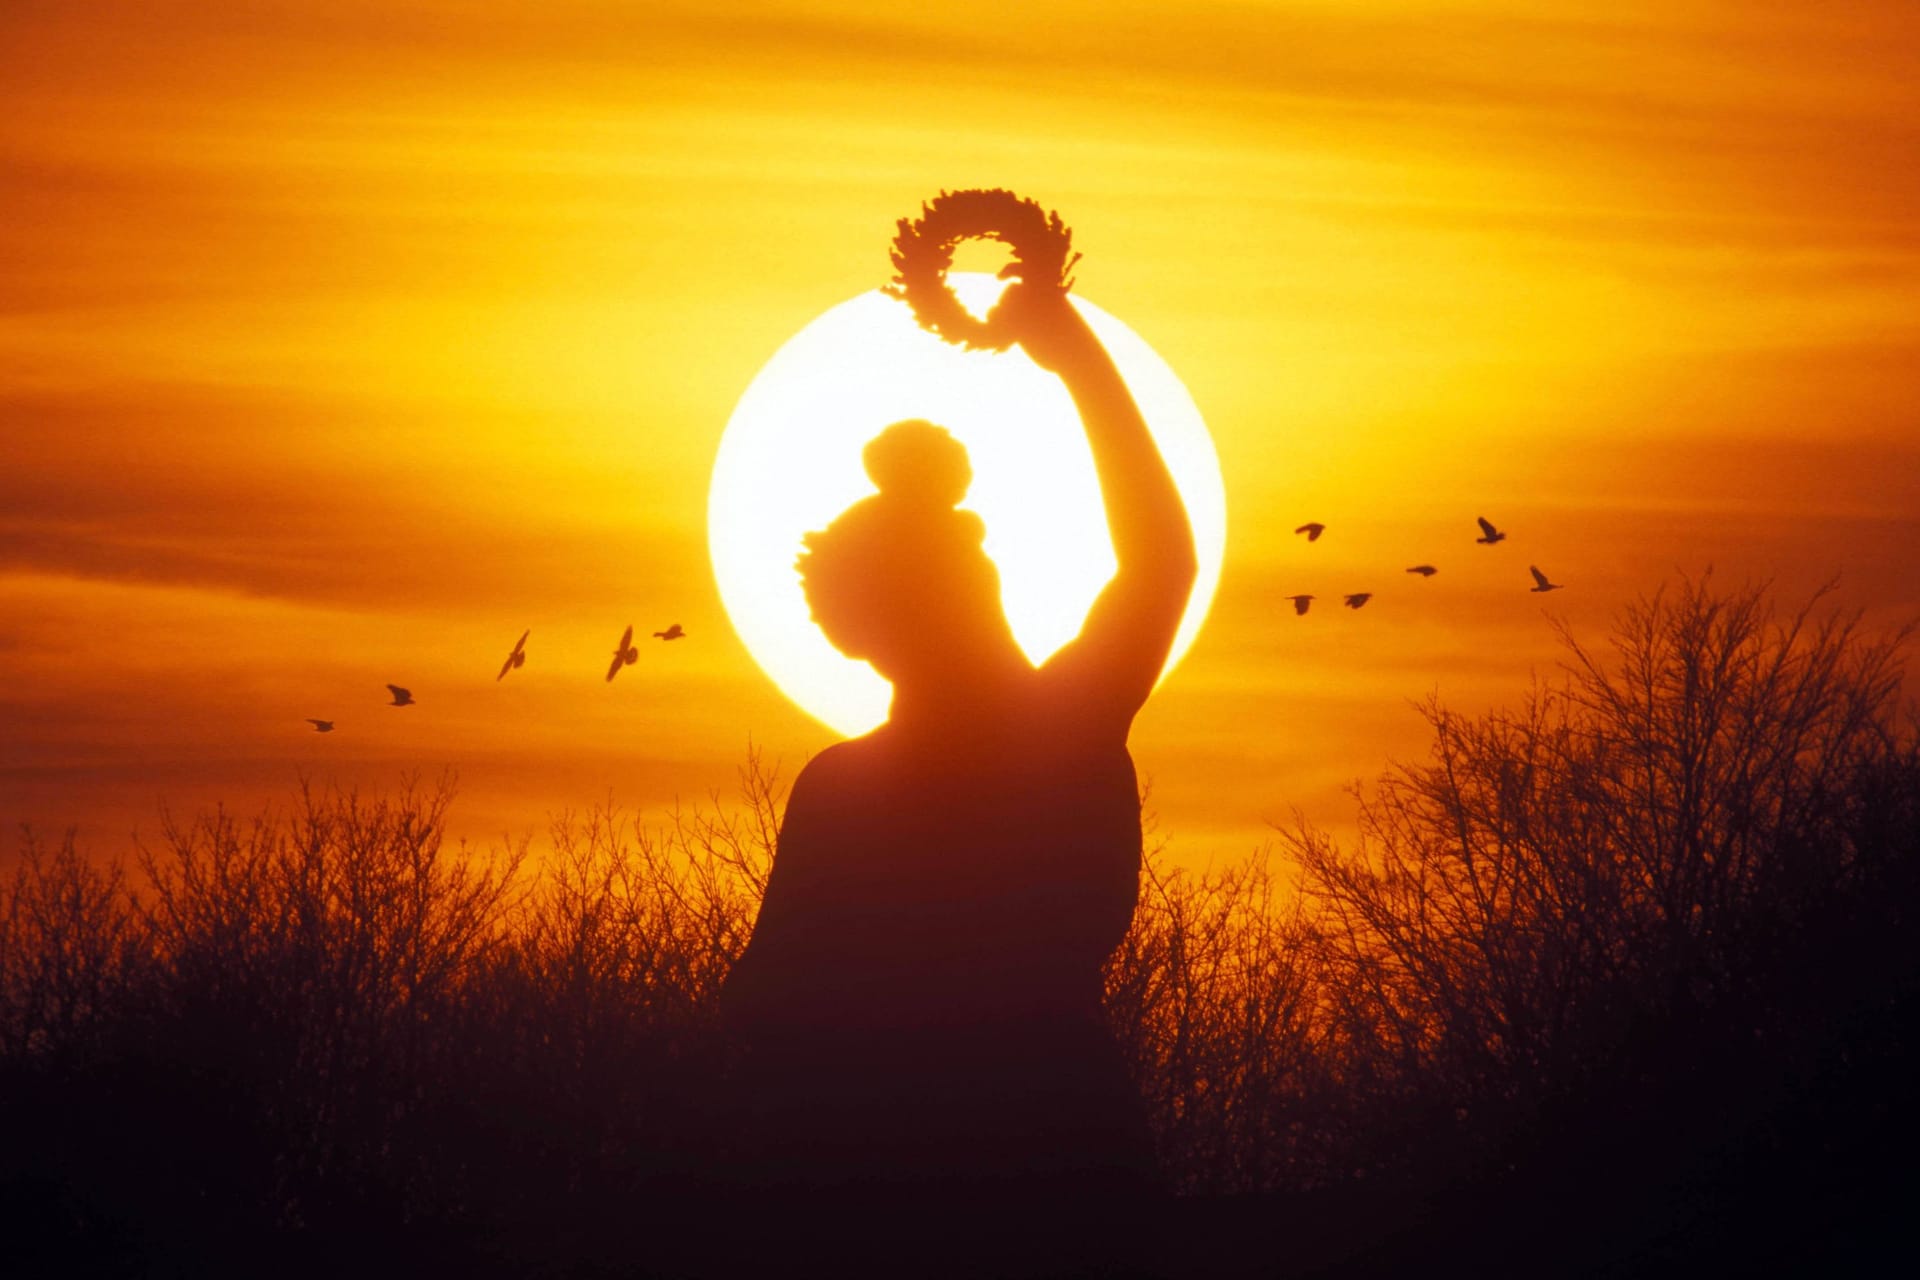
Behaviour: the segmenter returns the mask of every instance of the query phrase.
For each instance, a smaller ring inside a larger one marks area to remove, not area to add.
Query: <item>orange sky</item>
[[[1215,433],[1230,501],[1228,563],[1208,629],[1136,725],[1133,748],[1174,846],[1189,858],[1246,853],[1293,808],[1334,826],[1350,815],[1340,787],[1425,742],[1409,702],[1433,691],[1467,708],[1513,697],[1556,653],[1528,561],[1569,586],[1547,602],[1589,637],[1624,600],[1679,568],[1775,579],[1793,595],[1838,572],[1844,598],[1890,621],[1920,612],[1920,12],[1907,3],[1424,3],[968,4],[948,18],[865,4],[122,3],[10,3],[0,15],[0,822],[80,827],[97,848],[217,797],[248,811],[307,773],[357,783],[458,768],[461,830],[483,839],[604,798],[651,807],[728,785],[750,739],[793,768],[832,738],[771,687],[727,628],[703,548],[708,468],[731,406],[772,351],[822,310],[885,281],[892,224],[941,187],[1008,186],[1062,211],[1077,233],[1079,290],[1138,330],[1182,374]],[[607,687],[604,655],[626,621],[689,630]],[[499,656],[531,625],[530,665],[496,686]],[[381,707],[386,680],[412,686],[422,705],[404,714]],[[1500,549],[1471,545],[1479,512],[1513,532]],[[1376,590],[1364,613],[1327,609],[1325,596]],[[1297,590],[1324,597],[1305,620],[1278,599]],[[1310,550],[1288,531],[1307,518],[1331,527]],[[1423,559],[1443,570],[1427,584],[1399,572]]]

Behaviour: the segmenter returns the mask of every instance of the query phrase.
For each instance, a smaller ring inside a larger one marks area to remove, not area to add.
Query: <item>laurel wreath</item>
[[[900,219],[890,256],[896,274],[882,292],[909,303],[920,326],[945,340],[970,349],[1006,350],[1015,338],[990,316],[982,320],[968,312],[946,281],[957,243],[969,239],[995,239],[1009,246],[1014,258],[999,276],[1068,290],[1074,281],[1068,274],[1081,255],[1072,251],[1071,232],[1057,213],[1047,212],[1035,201],[1002,189],[967,189],[941,193],[924,204],[919,219]]]

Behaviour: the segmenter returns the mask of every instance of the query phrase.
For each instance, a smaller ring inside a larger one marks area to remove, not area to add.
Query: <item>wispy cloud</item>
[[[1920,14],[1902,0],[1824,5],[1423,3],[975,4],[956,11],[860,3],[508,5],[104,0],[92,5],[7,5],[0,24],[0,601],[0,652],[33,682],[0,698],[14,744],[0,772],[0,816],[143,790],[278,786],[314,696],[357,698],[404,666],[458,690],[459,717],[373,720],[392,739],[331,742],[362,768],[460,758],[486,779],[471,804],[538,822],[540,799],[582,802],[627,776],[649,795],[725,769],[748,731],[793,758],[827,737],[777,697],[724,626],[702,550],[706,470],[733,401],[775,348],[821,309],[881,282],[892,220],[944,185],[1008,184],[1058,204],[1083,235],[1083,289],[1148,335],[1195,390],[1227,464],[1233,545],[1212,625],[1135,734],[1168,823],[1248,844],[1295,799],[1337,817],[1338,784],[1420,744],[1405,703],[1439,685],[1490,700],[1552,654],[1539,604],[1495,574],[1539,555],[1573,586],[1553,601],[1584,627],[1675,566],[1810,584],[1840,571],[1856,598],[1892,610],[1911,602],[1920,463],[1911,443],[1920,349],[1910,301],[1920,280],[1920,84],[1910,65]],[[1363,614],[1274,620],[1276,592],[1366,589],[1496,502],[1527,538],[1512,563],[1451,560],[1423,597],[1386,587]],[[633,701],[610,702],[587,669],[620,624],[654,609],[697,634]],[[491,650],[530,623],[567,680],[491,689]],[[1287,531],[1309,514],[1337,532],[1306,558]]]

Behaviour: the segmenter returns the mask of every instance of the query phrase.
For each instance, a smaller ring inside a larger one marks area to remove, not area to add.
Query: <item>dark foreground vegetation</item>
[[[1151,860],[1134,931],[1109,970],[1109,1010],[1151,1111],[1170,1199],[1158,1221],[1113,1223],[1141,1240],[1142,1269],[1206,1274],[1854,1274],[1916,1259],[1901,1219],[1916,1200],[1915,1019],[1920,1006],[1920,750],[1900,689],[1901,638],[1873,638],[1847,618],[1774,615],[1764,595],[1687,582],[1624,613],[1605,653],[1569,642],[1566,672],[1509,712],[1468,719],[1431,705],[1432,754],[1359,792],[1361,840],[1344,848],[1302,823],[1244,865],[1190,875]],[[777,779],[751,760],[740,798],[642,823],[606,813],[560,817],[541,856],[443,845],[445,784],[375,798],[303,789],[286,812],[245,820],[221,812],[171,824],[127,866],[26,836],[18,872],[0,896],[0,1269],[12,1275],[645,1275],[698,1258],[709,1223],[681,1215],[674,1192],[712,1145],[698,1098],[725,1055],[711,1018],[719,985],[749,932],[781,805]]]

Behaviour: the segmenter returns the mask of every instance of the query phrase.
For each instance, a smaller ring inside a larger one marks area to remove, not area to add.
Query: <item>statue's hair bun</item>
[[[866,445],[861,456],[868,476],[885,497],[942,509],[954,507],[964,499],[972,481],[972,471],[966,448],[944,428],[920,418],[894,422]]]

